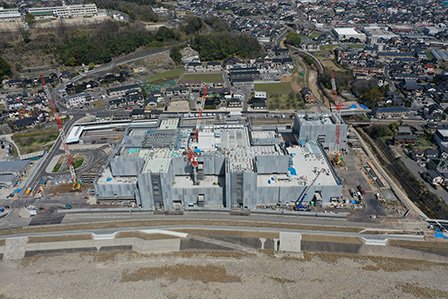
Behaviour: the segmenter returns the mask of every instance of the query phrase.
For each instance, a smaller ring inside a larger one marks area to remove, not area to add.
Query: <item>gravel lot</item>
[[[404,260],[347,256],[306,254],[303,260],[290,257],[277,258],[265,252],[255,255],[233,252],[188,252],[154,255],[142,255],[130,252],[86,253],[74,253],[62,255],[28,257],[20,262],[0,262],[0,298],[440,298],[448,298],[448,288],[446,281],[448,266],[444,265]]]

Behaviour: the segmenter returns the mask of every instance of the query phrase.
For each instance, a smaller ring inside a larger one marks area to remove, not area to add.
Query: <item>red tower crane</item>
[[[187,151],[188,160],[192,167],[193,171],[193,183],[194,185],[198,185],[199,184],[198,179],[198,169],[199,163],[196,157],[196,155],[194,151],[189,147],[188,146]]]
[[[195,142],[198,142],[198,138],[200,126],[202,118],[203,109],[202,107],[202,103],[201,106],[198,107],[198,118],[196,126],[194,133],[194,138]],[[204,91],[202,98],[206,98],[209,87],[210,86],[206,85]]]
[[[330,73],[331,77],[332,93],[333,97],[336,107],[337,112],[336,123],[336,141],[335,148],[336,156],[335,160],[339,160],[340,154],[340,133],[341,117],[341,113],[342,105],[337,94],[336,84],[333,67],[332,69],[331,67]]]
[[[73,156],[69,149],[68,145],[66,141],[66,136],[63,125],[62,120],[59,113],[56,108],[54,101],[52,99],[50,92],[43,76],[41,74],[41,83],[48,101],[51,109],[54,115],[61,137],[62,142],[64,147],[65,157],[66,157],[67,165],[69,169],[71,177],[73,190],[79,190],[81,186],[80,185],[75,171],[74,164]]]

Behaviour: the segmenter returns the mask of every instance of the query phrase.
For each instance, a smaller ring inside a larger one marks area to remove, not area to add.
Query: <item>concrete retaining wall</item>
[[[60,241],[52,242],[48,242],[28,243],[28,237],[20,237],[6,239],[5,246],[0,246],[0,252],[3,256],[3,260],[19,260],[27,256],[39,253],[58,252],[90,251],[93,250],[99,251],[129,249],[143,253],[179,251],[181,246],[181,238],[158,239],[152,240],[145,240],[138,238],[118,238],[91,240]]]

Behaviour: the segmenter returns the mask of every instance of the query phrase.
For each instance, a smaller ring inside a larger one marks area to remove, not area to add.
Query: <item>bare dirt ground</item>
[[[309,73],[309,80],[308,78],[309,87],[311,90],[313,94],[317,99],[319,101],[325,100],[321,95],[319,88],[317,84],[317,79],[318,81],[317,75],[318,77],[317,71],[313,70],[310,70]]]
[[[129,252],[85,253],[74,253],[56,256],[38,256],[26,258],[21,262],[0,262],[0,298],[444,298],[448,297],[448,287],[445,280],[448,273],[448,266],[426,262],[408,261],[394,259],[342,256],[327,254],[306,254],[304,259],[292,258],[278,258],[268,254],[253,255],[234,252],[191,252],[151,255],[145,255]]]

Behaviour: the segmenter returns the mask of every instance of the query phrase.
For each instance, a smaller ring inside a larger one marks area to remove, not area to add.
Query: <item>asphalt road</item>
[[[118,231],[133,231],[147,229],[158,229],[165,230],[169,229],[173,230],[178,229],[199,229],[214,230],[237,231],[277,232],[297,232],[306,234],[348,237],[356,237],[379,240],[383,240],[387,238],[391,239],[418,240],[423,236],[411,235],[371,234],[364,234],[361,232],[339,231],[333,231],[317,228],[279,228],[263,227],[263,222],[257,226],[245,225],[234,221],[255,221],[276,223],[293,224],[295,223],[302,224],[304,219],[298,217],[288,218],[283,217],[268,219],[265,215],[261,218],[252,216],[246,217],[240,217],[216,214],[210,215],[192,213],[181,216],[162,216],[154,215],[149,218],[152,220],[173,220],[177,222],[172,224],[162,225],[135,227],[130,227],[91,229],[84,229],[54,232],[49,232],[21,233],[13,236],[37,236],[60,235],[78,234],[93,233],[98,235],[105,234],[112,234]],[[228,222],[229,225],[186,224],[182,224],[182,220],[220,220]],[[67,221],[64,218],[64,223]]]
[[[68,84],[74,83],[82,79],[95,74],[105,72],[117,66],[124,64],[133,62],[150,57],[150,56],[157,55],[163,53],[168,53],[172,47],[166,47],[162,48],[153,48],[137,51],[117,58],[108,63],[101,65],[94,69],[81,74],[73,78],[66,82],[60,84],[56,87],[52,91],[51,95],[54,100],[58,99],[58,91],[64,88]]]
[[[427,169],[420,166],[419,166],[417,162],[411,159],[403,152],[402,152],[400,148],[400,153],[402,157],[400,158],[401,160],[409,170],[415,177],[418,180],[425,184],[430,192],[431,192],[442,198],[444,201],[448,203],[448,191],[444,190],[441,186],[436,189],[430,185],[427,181],[423,180],[420,175],[420,172],[424,172],[428,170]]]

